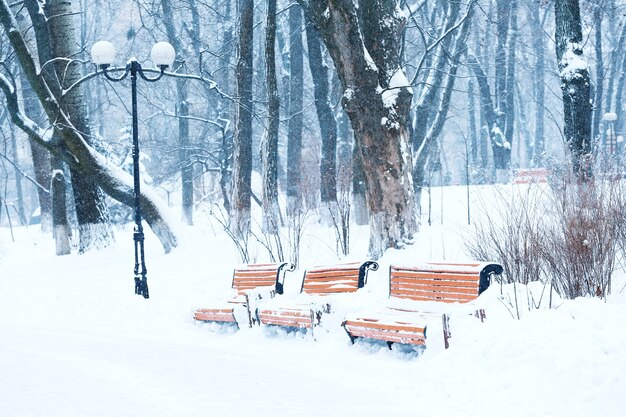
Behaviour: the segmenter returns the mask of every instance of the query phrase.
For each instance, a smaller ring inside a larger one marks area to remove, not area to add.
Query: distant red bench
[[[276,294],[282,294],[285,274],[288,271],[292,271],[296,268],[292,263],[282,262],[283,263],[251,264],[242,265],[234,269],[233,275],[232,286],[235,292],[234,298],[225,302],[221,307],[211,308],[202,308],[194,311],[194,320],[205,322],[230,323],[239,326],[242,317],[247,316],[246,320],[249,327],[253,324],[249,308],[251,291],[266,291],[271,298]],[[238,314],[240,317],[239,321],[237,318]]]
[[[368,271],[378,269],[378,264],[372,260],[361,263],[352,263],[315,267],[305,271],[300,293],[317,296],[326,296],[345,293],[353,293],[366,284]],[[311,303],[265,307],[258,308],[256,314],[258,322],[265,325],[289,328],[308,329],[312,330],[314,326],[320,325],[322,314],[331,312],[330,301],[322,297],[319,304]]]
[[[408,299],[417,303],[406,303],[401,307],[388,307],[382,311],[348,316],[342,324],[353,343],[358,337],[386,341],[391,348],[391,343],[398,343],[414,345],[425,345],[427,323],[437,316],[441,317],[445,347],[447,348],[450,335],[448,324],[448,317],[446,313],[432,313],[433,304],[420,302],[451,303],[455,302],[466,303],[475,299],[489,286],[492,275],[502,274],[503,268],[497,263],[428,263],[412,266],[401,266],[391,265],[390,270],[390,300]],[[480,310],[475,314],[484,319],[484,311]]]
[[[550,172],[548,168],[528,168],[524,169],[520,169],[516,170],[514,175],[513,182],[515,184],[545,183],[548,179]]]

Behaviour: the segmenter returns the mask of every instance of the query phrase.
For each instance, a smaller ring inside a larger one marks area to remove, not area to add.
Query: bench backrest
[[[501,265],[494,263],[477,263],[427,263],[411,266],[403,266],[391,265],[390,270],[390,297],[405,298],[421,301],[466,302],[476,299],[489,285],[492,274],[500,275],[503,270]]]
[[[272,288],[279,294],[283,294],[283,284],[286,271],[293,271],[296,267],[290,263],[285,262],[281,263],[255,264],[247,264],[236,267],[233,274],[232,288],[236,290],[239,295],[243,295],[246,291],[262,287],[268,287]]]
[[[314,295],[325,295],[330,294],[355,292],[366,284],[368,270],[378,270],[378,264],[373,261],[367,261],[363,263],[350,263],[315,267],[305,271],[302,285],[301,292]]]

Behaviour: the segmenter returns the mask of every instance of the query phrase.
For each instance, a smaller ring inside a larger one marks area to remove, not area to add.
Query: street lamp
[[[98,41],[92,46],[91,53],[92,61],[97,65],[107,79],[114,82],[123,81],[130,73],[131,83],[132,111],[133,163],[135,219],[134,242],[135,265],[134,269],[135,293],[149,299],[147,280],[147,271],[145,263],[144,244],[144,236],[141,218],[140,190],[139,155],[138,130],[137,94],[137,74],[145,81],[154,82],[160,79],[164,74],[166,68],[172,66],[175,58],[174,48],[168,42],[159,42],[154,45],[151,51],[151,60],[160,70],[156,77],[150,78],[145,74],[140,63],[134,58],[130,59],[125,68],[110,68],[116,55],[115,47],[110,42],[104,41]],[[114,77],[110,73],[124,71],[120,77]]]

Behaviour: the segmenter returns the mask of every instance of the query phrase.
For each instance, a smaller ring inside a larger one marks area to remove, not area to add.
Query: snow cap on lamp
[[[91,52],[91,56],[92,60],[96,65],[101,66],[103,65],[108,66],[112,64],[114,60],[116,53],[115,46],[114,48],[113,44],[107,41],[97,41],[92,47]]]
[[[175,57],[175,51],[173,47],[170,43],[166,42],[157,42],[153,47],[151,51],[151,59],[154,64],[158,67],[171,67],[174,61]]]

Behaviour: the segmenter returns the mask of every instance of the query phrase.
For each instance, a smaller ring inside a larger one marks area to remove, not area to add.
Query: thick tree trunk
[[[113,233],[108,217],[108,209],[105,202],[105,197],[93,178],[84,175],[75,168],[70,167],[79,231],[79,251],[84,252],[90,249],[104,247],[114,240]],[[54,57],[72,59],[79,51],[77,47],[78,43],[74,27],[72,2],[68,0],[48,0],[45,5],[45,12],[48,19],[48,23]],[[91,137],[91,130],[85,102],[83,96],[82,87],[73,89],[61,97],[60,104],[69,116],[73,125],[82,135],[85,141],[90,145]],[[79,63],[75,61],[57,61],[56,69],[62,88],[67,88],[82,77]]]
[[[287,216],[295,216],[302,210],[303,200],[302,143],[303,119],[303,52],[302,29],[302,10],[300,6],[293,4],[289,9],[290,48],[289,67],[290,78],[289,87],[289,106],[287,160]]]
[[[592,109],[590,99],[590,78],[586,61],[583,55],[583,39],[579,5],[578,0],[555,0],[555,26],[556,50],[558,66],[560,72],[564,111],[564,135],[571,154],[574,175],[580,180],[588,179],[593,175],[591,156],[591,121]]]
[[[250,230],[252,151],[252,113],[253,109],[252,96],[253,54],[253,25],[254,9],[253,0],[239,0],[240,17],[239,22],[239,56],[235,72],[238,102],[236,110],[236,126],[234,138],[234,186],[232,202],[231,229],[235,236],[242,237],[247,236]]]
[[[400,247],[412,239],[418,229],[411,175],[411,159],[407,124],[412,95],[406,78],[400,66],[400,32],[403,22],[397,11],[397,2],[361,1],[358,11],[353,1],[341,0],[310,0],[310,15],[327,47],[337,69],[344,91],[342,103],[351,121],[359,154],[364,165],[369,212],[370,234],[369,253],[376,258],[380,257],[387,248]]]
[[[266,42],[265,46],[266,78],[268,102],[268,128],[263,145],[261,156],[263,171],[263,228],[268,233],[277,234],[279,225],[278,186],[278,142],[280,118],[280,104],[277,84],[275,48],[276,40],[276,0],[267,0]]]

